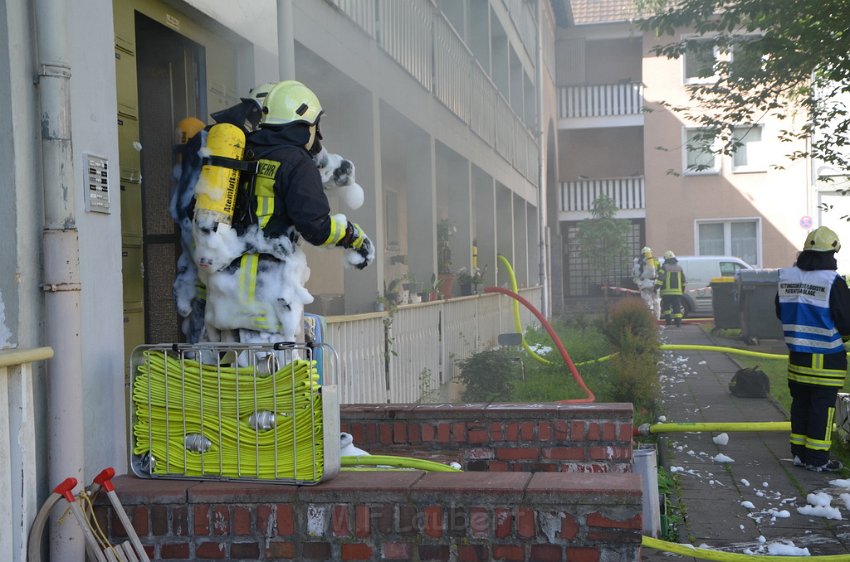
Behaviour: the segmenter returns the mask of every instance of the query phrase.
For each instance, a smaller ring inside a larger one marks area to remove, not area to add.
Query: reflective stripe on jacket
[[[685,280],[682,268],[676,264],[669,264],[665,263],[660,270],[656,284],[660,286],[660,295],[665,296],[682,295],[684,291]]]
[[[818,354],[843,353],[842,339],[835,325],[829,305],[832,286],[838,274],[832,270],[819,270],[805,271],[795,267],[779,269],[778,298],[779,316],[783,326],[785,342],[792,352]]]

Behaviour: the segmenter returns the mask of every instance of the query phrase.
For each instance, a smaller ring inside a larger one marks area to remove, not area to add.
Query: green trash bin
[[[782,339],[784,335],[781,323],[775,314],[775,300],[778,284],[778,269],[743,269],[736,272],[736,288],[740,313],[741,331],[742,337],[749,343],[755,342],[759,339]]]
[[[712,293],[712,305],[715,329],[736,329],[741,327],[739,310],[736,295],[734,277],[716,277],[711,280],[709,285]]]

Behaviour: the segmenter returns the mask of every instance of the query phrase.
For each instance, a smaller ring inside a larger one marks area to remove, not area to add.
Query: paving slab
[[[810,555],[846,555],[850,561],[850,506],[840,499],[842,494],[850,494],[850,489],[833,486],[829,482],[842,476],[807,471],[791,464],[787,432],[727,432],[728,442],[724,445],[713,440],[720,432],[659,434],[659,458],[664,467],[678,474],[679,497],[674,499],[683,507],[683,522],[678,526],[680,543],[730,552],[767,554],[766,545],[780,543],[808,549]],[[700,350],[664,351],[659,368],[663,395],[662,410],[668,423],[685,422],[756,422],[787,421],[787,413],[771,399],[748,399],[731,396],[728,384],[739,365],[732,356],[722,352]],[[711,336],[698,324],[686,324],[679,328],[662,327],[662,343],[726,347],[730,342]],[[807,505],[807,493],[828,493],[832,506],[839,509],[842,520],[800,514],[796,508]],[[648,562],[701,559],[644,548],[641,559]],[[746,348],[755,351],[785,354],[785,345],[779,340],[763,340]]]

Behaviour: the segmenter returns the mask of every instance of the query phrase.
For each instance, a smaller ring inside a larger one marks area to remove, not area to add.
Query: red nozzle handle
[[[72,477],[67,478],[53,489],[53,492],[63,496],[69,503],[73,503],[75,500],[72,490],[76,487],[77,483],[76,479]]]
[[[113,492],[115,489],[111,481],[115,474],[115,470],[111,467],[107,467],[100,472],[94,479],[93,482],[97,484],[104,488],[108,492]]]

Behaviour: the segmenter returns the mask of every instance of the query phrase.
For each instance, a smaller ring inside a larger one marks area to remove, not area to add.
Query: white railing
[[[442,103],[465,123],[470,123],[470,97],[471,83],[470,74],[474,58],[451,26],[443,17],[434,17],[434,42],[435,46],[434,61],[434,94]]]
[[[639,115],[643,109],[643,85],[639,83],[620,83],[614,84],[559,87],[559,119],[574,118],[599,117]]]
[[[612,199],[620,210],[645,208],[644,176],[629,177],[583,180],[568,182],[561,182],[560,191],[560,210],[565,212],[586,211],[591,211],[594,201],[601,195],[606,195]]]
[[[500,333],[514,332],[513,300],[503,295],[488,294],[400,307],[391,314],[385,312],[350,316],[328,317],[325,341],[336,349],[340,357],[342,374],[338,382],[340,403],[414,403],[426,400],[456,376],[456,363],[476,353],[495,346]],[[537,307],[541,306],[542,290],[536,287],[520,290],[520,294]],[[524,329],[537,320],[521,305],[521,322]]]
[[[430,91],[432,86],[433,44],[433,5],[427,0],[397,0],[389,2],[380,2],[378,23],[379,29],[379,45],[412,76]]]
[[[336,6],[366,33],[371,37],[375,38],[375,4],[373,0],[363,1],[365,0],[329,0]]]
[[[36,437],[32,377],[32,363],[51,358],[54,352],[50,347],[27,350],[0,351],[0,464],[3,468],[0,472],[0,549],[0,560],[27,560],[27,538],[31,524],[37,512],[36,449]]]

